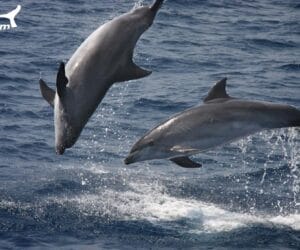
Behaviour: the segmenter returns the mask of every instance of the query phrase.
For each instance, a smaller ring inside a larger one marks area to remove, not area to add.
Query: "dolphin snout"
[[[134,163],[140,160],[140,152],[141,151],[137,150],[132,151],[134,150],[130,151],[129,155],[125,158],[124,163],[127,165]]]
[[[134,159],[134,155],[132,154],[130,154],[125,158],[124,163],[127,165],[131,164],[135,162]]]
[[[61,147],[56,147],[56,154],[60,155],[64,154],[65,150],[65,147],[59,146]]]

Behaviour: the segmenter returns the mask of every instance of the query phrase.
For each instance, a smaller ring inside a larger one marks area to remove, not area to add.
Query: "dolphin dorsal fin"
[[[61,62],[60,65],[57,75],[56,83],[57,93],[60,98],[62,98],[65,92],[66,87],[68,83],[68,79],[65,74],[65,66],[64,62]]]
[[[226,91],[226,84],[227,78],[223,78],[223,79],[219,81],[213,86],[204,100],[204,102],[206,102],[210,101],[214,99],[223,98],[230,98]]]
[[[39,81],[40,86],[40,90],[42,95],[47,102],[52,106],[50,107],[54,107],[54,101],[55,95],[55,91],[49,87],[47,85],[41,78]]]

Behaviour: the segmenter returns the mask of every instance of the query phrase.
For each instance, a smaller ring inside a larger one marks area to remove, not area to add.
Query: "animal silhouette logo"
[[[0,31],[3,30],[7,30],[12,28],[16,28],[17,26],[16,21],[15,23],[15,18],[20,11],[21,9],[21,5],[18,5],[15,9],[10,12],[9,13],[0,15],[0,18],[5,18],[9,20],[10,21],[10,25],[8,24],[0,24]]]

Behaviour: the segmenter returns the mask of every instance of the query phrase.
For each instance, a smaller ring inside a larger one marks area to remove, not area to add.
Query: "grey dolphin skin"
[[[87,38],[75,52],[66,65],[62,62],[57,73],[56,86],[56,92],[48,87],[44,81],[40,78],[40,88],[42,95],[46,100],[54,109],[55,141],[55,146],[57,154],[63,154],[66,148],[72,147],[75,143],[80,135],[82,130],[93,113],[113,83],[137,79],[148,76],[151,72],[141,68],[134,64],[132,57],[135,46],[139,38],[152,24],[157,12],[162,4],[164,0],[156,0],[151,7],[145,6],[136,8],[102,25]]]
[[[260,131],[268,129],[273,129],[287,127],[293,127],[300,126],[300,110],[288,105],[257,101],[249,101],[230,97],[226,92],[226,77],[215,85],[210,91],[205,99],[203,104],[184,111],[170,118],[145,134],[132,148],[129,155],[125,160],[125,164],[154,159],[169,159],[181,167],[190,168],[197,168],[202,165],[193,161],[188,156],[208,150],[223,144],[231,142]]]

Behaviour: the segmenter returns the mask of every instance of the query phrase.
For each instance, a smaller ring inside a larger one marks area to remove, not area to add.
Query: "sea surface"
[[[192,157],[203,164],[202,169],[183,169],[167,160],[155,160],[126,166],[123,162],[131,147],[145,132],[175,113],[200,104],[213,84],[224,77],[228,77],[228,93],[236,97],[290,104],[300,108],[300,2],[296,0],[255,0],[249,1],[227,0],[170,0],[166,1],[152,26],[140,39],[135,50],[134,60],[139,65],[154,72],[150,76],[139,80],[115,84],[109,91],[83,131],[75,146],[60,157],[55,154],[54,139],[53,110],[41,96],[38,83],[40,76],[53,88],[59,63],[68,60],[85,38],[101,24],[141,4],[150,4],[151,1],[120,0],[52,0],[0,0],[0,14],[4,14],[21,4],[22,9],[16,19],[17,28],[0,32],[0,249],[300,249],[300,132],[298,128],[267,131]],[[9,24],[8,20],[0,18],[0,24]]]

